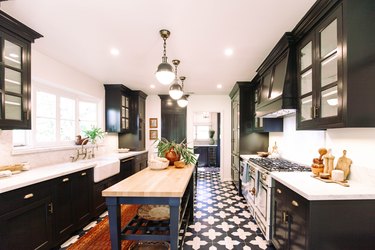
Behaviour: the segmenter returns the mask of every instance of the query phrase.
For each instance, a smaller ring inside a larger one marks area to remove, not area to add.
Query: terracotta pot
[[[173,166],[175,161],[179,161],[180,159],[180,155],[175,152],[174,149],[175,148],[171,148],[165,155],[165,159],[166,157],[169,161],[169,166]]]

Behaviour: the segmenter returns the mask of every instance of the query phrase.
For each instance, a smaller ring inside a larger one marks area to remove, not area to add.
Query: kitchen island
[[[170,241],[170,249],[174,250],[178,249],[178,233],[183,223],[187,226],[188,222],[193,220],[193,202],[195,166],[190,165],[183,168],[176,168],[171,166],[164,170],[153,170],[147,168],[104,190],[102,194],[106,199],[109,215],[111,246],[113,250],[121,249],[121,240],[133,240]],[[132,228],[131,232],[141,231],[141,234],[128,234],[131,222],[140,218],[137,216],[126,226],[122,230],[120,223],[121,221],[120,204],[141,204],[170,205],[170,223],[163,228],[167,234],[163,233],[160,234],[160,228],[151,228],[143,227],[138,229]]]

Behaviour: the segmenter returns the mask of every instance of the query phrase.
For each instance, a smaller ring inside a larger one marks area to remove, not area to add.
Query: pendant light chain
[[[166,49],[166,42],[167,38],[165,37],[163,37],[163,42],[164,40],[163,45],[163,62],[167,62]]]

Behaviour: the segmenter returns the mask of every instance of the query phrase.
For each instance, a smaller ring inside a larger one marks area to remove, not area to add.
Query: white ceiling
[[[252,80],[256,70],[286,30],[291,31],[316,0],[153,0],[14,0],[1,3],[1,9],[43,35],[43,38],[36,40],[34,48],[41,52],[83,72],[102,83],[123,83],[131,89],[138,89],[150,94],[168,93],[168,87],[160,85],[154,76],[157,66],[161,62],[162,52],[162,39],[159,34],[159,30],[165,28],[171,31],[171,35],[167,42],[167,52],[169,63],[173,59],[180,59],[179,74],[188,77],[185,81],[185,91],[197,94],[228,94],[236,81]],[[119,48],[120,55],[114,58],[109,52],[112,47]],[[230,57],[224,56],[224,49],[231,47],[235,53]],[[220,90],[216,88],[217,83],[224,87]],[[150,88],[151,83],[155,85],[155,89]]]

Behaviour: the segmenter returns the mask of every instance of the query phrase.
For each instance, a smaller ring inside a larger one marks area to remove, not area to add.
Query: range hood
[[[258,85],[258,91],[256,103],[256,117],[271,118],[281,117],[296,112],[297,104],[297,90],[296,67],[296,58],[292,33],[286,32],[271,52],[257,70],[257,75],[255,79]]]

